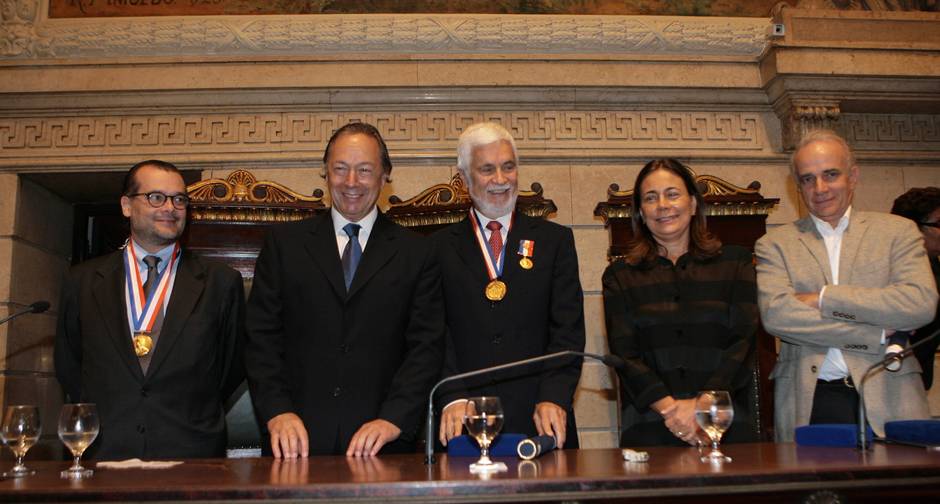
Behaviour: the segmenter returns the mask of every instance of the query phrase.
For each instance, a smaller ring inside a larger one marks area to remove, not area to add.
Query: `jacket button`
[[[349,351],[349,346],[344,344],[345,345],[341,345],[339,348],[340,353],[344,354],[348,354],[350,350]]]
[[[817,371],[817,366],[813,365],[812,367],[811,365],[811,371],[812,373],[816,373]]]
[[[680,337],[683,336],[683,331],[680,329],[676,331],[676,335]]]
[[[143,425],[137,425],[136,429],[138,433],[142,433],[141,434],[145,433],[146,429],[145,428]]]
[[[333,397],[338,397],[341,395],[341,391],[342,392],[340,387],[336,387],[333,392]]]
[[[675,295],[674,297],[674,301],[677,302],[681,301],[680,300],[680,296],[679,295]]]
[[[499,345],[501,342],[501,337],[499,336],[497,336],[492,339],[492,343],[495,345]]]
[[[140,389],[140,393],[142,397],[148,397],[148,390],[145,386]]]

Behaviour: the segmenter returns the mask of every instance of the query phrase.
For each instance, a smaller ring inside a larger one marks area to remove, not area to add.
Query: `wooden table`
[[[618,450],[608,449],[552,452],[531,463],[504,457],[509,472],[483,477],[469,473],[468,466],[473,459],[441,456],[436,466],[424,466],[421,455],[399,455],[365,459],[327,457],[282,461],[267,458],[191,460],[174,468],[159,470],[98,469],[92,479],[76,482],[61,480],[58,474],[66,462],[31,461],[27,465],[39,470],[35,476],[0,482],[0,502],[97,501],[291,501],[318,500],[438,502],[599,500],[608,501],[666,502],[681,498],[721,502],[846,502],[846,497],[852,502],[940,502],[940,453],[910,447],[877,445],[865,456],[852,449],[805,447],[788,444],[759,444],[728,445],[725,450],[735,461],[717,466],[701,463],[695,448],[651,448],[649,463],[624,463]]]

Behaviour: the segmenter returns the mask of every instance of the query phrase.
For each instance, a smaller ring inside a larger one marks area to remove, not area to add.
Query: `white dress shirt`
[[[358,222],[353,222],[348,220],[339,212],[335,208],[331,208],[331,216],[336,237],[339,256],[342,257],[343,252],[350,238],[343,229],[346,224],[353,223],[361,226],[358,234],[358,238],[361,248],[364,253],[370,235],[378,215],[377,207],[373,206],[372,210]]]
[[[839,221],[838,225],[834,228],[828,223],[812,215],[811,216],[817,230],[821,234],[827,251],[831,271],[832,285],[839,285],[839,270],[842,239],[849,222],[851,211],[851,205]],[[819,371],[818,378],[829,381],[844,378],[850,375],[841,350],[834,348],[829,348],[825,359]],[[819,305],[821,310],[826,286],[820,290]]]

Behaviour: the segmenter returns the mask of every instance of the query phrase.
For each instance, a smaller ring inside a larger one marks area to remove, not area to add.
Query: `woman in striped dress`
[[[676,445],[693,444],[706,439],[694,420],[694,399],[700,390],[726,390],[731,393],[735,410],[734,422],[723,438],[729,442],[757,440],[751,426],[747,394],[753,372],[754,340],[758,322],[755,273],[751,252],[739,246],[723,244],[706,229],[704,200],[689,170],[675,159],[662,159],[649,162],[640,172],[634,185],[632,226],[634,238],[625,257],[610,264],[603,274],[603,292],[609,350],[624,359],[627,367],[619,372],[622,404],[621,446]]]

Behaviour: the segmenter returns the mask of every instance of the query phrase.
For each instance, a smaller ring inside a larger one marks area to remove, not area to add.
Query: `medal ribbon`
[[[133,244],[129,242],[125,249],[124,260],[126,276],[126,286],[129,293],[127,297],[127,308],[132,320],[134,332],[150,332],[156,319],[157,310],[162,309],[167,293],[169,284],[175,275],[174,264],[180,252],[180,248],[178,242],[174,247],[169,264],[157,278],[157,286],[152,297],[147,299],[143,288],[143,284],[139,270]]]
[[[498,257],[494,257],[489,247],[483,231],[484,227],[471,206],[470,212],[470,216],[474,223],[474,230],[477,241],[483,255],[488,275],[490,280],[494,280],[502,276],[505,255],[507,247],[505,245]],[[507,228],[507,237],[512,225],[513,218],[510,218],[510,224]],[[499,229],[492,232],[501,232]]]

